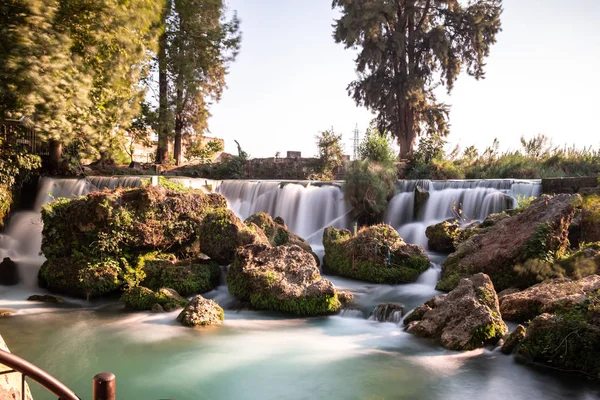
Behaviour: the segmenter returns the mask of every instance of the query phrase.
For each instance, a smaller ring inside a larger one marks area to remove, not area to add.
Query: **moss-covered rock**
[[[341,306],[334,286],[330,281],[322,278],[313,256],[298,246],[283,246],[271,247],[263,244],[246,246],[237,250],[236,257],[230,268],[226,278],[230,293],[242,301],[248,302],[256,309],[279,311],[301,316],[309,316],[331,314],[337,312]]]
[[[528,327],[526,335],[519,347],[519,353],[533,361],[549,365],[554,369],[563,369],[572,373],[577,372],[596,379],[600,379],[600,293],[591,296],[585,304],[563,310],[556,314],[542,314],[535,318]]]
[[[459,231],[459,224],[457,220],[452,219],[427,227],[426,232],[429,247],[432,251],[443,252],[451,252],[455,250],[454,243]]]
[[[514,287],[524,288],[536,283],[537,273],[524,269],[519,270],[514,268],[528,260],[537,260],[551,264],[556,260],[562,258],[568,249],[568,231],[576,206],[581,200],[581,196],[564,194],[552,197],[543,196],[533,201],[529,207],[522,212],[512,217],[502,219],[489,227],[472,236],[458,246],[456,251],[449,256],[442,265],[442,278],[437,286],[437,290],[450,291],[459,283],[461,278],[466,277],[478,272],[483,272],[489,275],[498,290]]]
[[[253,223],[260,228],[265,234],[269,242],[273,246],[285,245],[284,246],[296,245],[311,253],[318,263],[320,263],[319,259],[308,242],[301,237],[292,232],[287,226],[281,217],[272,218],[269,214],[262,212],[251,215],[245,220],[245,224],[252,226]]]
[[[342,276],[370,282],[394,284],[412,282],[416,281],[419,275],[430,267],[430,261],[422,247],[405,243],[391,226],[382,224],[361,229],[354,238],[349,230],[340,230],[330,226],[324,230],[323,241],[325,251],[324,266],[326,270]]]
[[[220,325],[224,320],[224,311],[215,301],[206,299],[199,295],[193,297],[183,311],[178,315],[177,319],[182,325],[190,327]]]
[[[557,262],[558,266],[564,270],[564,275],[575,279],[579,279],[592,274],[596,274],[600,273],[600,242],[593,243],[584,244],[584,245],[566,257]]]
[[[56,304],[64,303],[64,299],[63,298],[51,295],[32,295],[27,298],[27,301],[43,302],[48,303],[58,303]]]
[[[141,284],[153,290],[158,290],[165,287],[172,288],[180,294],[184,296],[206,292],[215,288],[219,283],[221,270],[218,264],[213,261],[199,260],[193,260],[173,261],[156,259],[145,261],[143,269],[146,275]]]
[[[442,346],[451,350],[469,350],[485,346],[489,344],[494,345],[509,331],[500,314],[498,299],[492,282],[488,276],[480,273],[469,278],[462,279],[458,286],[448,294],[435,297],[406,317],[404,321],[407,332],[422,337],[440,340]]]
[[[233,259],[235,252],[238,247],[250,244],[264,244],[269,242],[263,231],[254,224],[244,224],[230,209],[215,209],[208,212],[200,226],[199,234],[200,238],[200,247],[202,251],[216,261],[222,264],[229,264]]]
[[[88,298],[96,297],[118,291],[123,283],[123,268],[119,261],[108,259],[91,264],[74,257],[60,257],[47,260],[40,268],[38,276],[40,286],[44,288],[73,296]]]
[[[156,292],[148,288],[142,286],[138,286],[125,291],[121,296],[120,301],[123,302],[128,309],[139,311],[152,310],[156,309],[154,305],[159,305],[163,311],[171,311],[186,306],[188,301],[177,293],[174,289],[162,288],[157,291]]]

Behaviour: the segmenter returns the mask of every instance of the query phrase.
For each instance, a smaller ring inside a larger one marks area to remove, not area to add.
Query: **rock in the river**
[[[589,296],[600,289],[600,276],[596,275],[592,275],[576,281],[567,278],[555,279],[538,284],[519,292],[505,295],[500,298],[500,310],[502,315],[505,320],[512,321],[525,322],[543,313],[553,313],[561,309],[568,308],[577,304],[583,304],[587,301]]]
[[[6,309],[0,309],[0,318],[9,317],[15,314],[15,312],[14,310]]]
[[[536,317],[531,323],[527,329],[526,335],[519,347],[519,353],[533,361],[549,365],[554,369],[561,369],[571,373],[577,372],[596,379],[600,379],[600,300],[598,293],[588,302],[587,307],[570,308],[567,312],[554,315],[550,314],[543,314]]]
[[[404,306],[399,303],[384,303],[376,306],[370,316],[370,319],[380,322],[388,322],[399,323],[404,315]]]
[[[322,278],[314,258],[310,253],[295,245],[271,247],[267,245],[250,245],[239,249],[226,277],[230,293],[240,300],[249,302],[254,308],[259,309],[279,311],[304,316],[331,314],[339,310],[341,306],[334,285],[328,280]]]
[[[265,234],[272,246],[278,246],[282,245],[287,246],[292,245],[296,245],[311,253],[318,263],[320,263],[319,259],[308,242],[301,237],[292,232],[287,226],[281,217],[272,218],[268,213],[260,212],[249,216],[245,221],[246,225],[256,224]]]
[[[346,290],[338,290],[337,292],[339,301],[340,301],[342,305],[346,306],[352,303],[354,299],[354,296],[350,291]]]
[[[438,339],[444,347],[453,350],[469,350],[482,347],[488,344],[496,344],[508,330],[500,314],[498,299],[493,284],[488,276],[480,273],[469,278],[462,279],[457,287],[449,293],[434,297],[405,318],[406,331],[421,337]]]
[[[188,301],[177,293],[174,289],[162,288],[156,292],[148,288],[142,286],[138,286],[125,291],[120,300],[129,309],[138,311],[151,310],[155,313],[157,309],[154,305],[159,305],[163,311],[171,311],[186,306]]]
[[[427,227],[426,232],[429,247],[432,251],[441,252],[451,252],[455,250],[454,241],[458,234],[459,229],[459,225],[458,221],[454,219],[452,219]]]
[[[0,374],[0,399],[6,400],[13,399],[22,399],[31,400],[33,399],[27,382],[25,385],[25,395],[23,398],[21,389],[22,387],[21,375],[17,373]],[[0,335],[0,350],[10,352],[3,338]],[[0,373],[10,370],[12,369],[1,364],[0,365]]]
[[[326,228],[323,237],[323,242],[325,251],[324,262],[324,269],[339,275],[355,279],[377,283],[386,283],[391,284],[415,282],[420,274],[429,268],[431,262],[422,247],[405,243],[392,226],[382,224],[361,229],[354,238],[350,231],[337,229],[333,227]]]
[[[512,332],[505,337],[504,343],[501,349],[502,353],[507,354],[511,354],[514,352],[525,337],[526,333],[526,328],[522,325],[518,325]]]
[[[8,286],[11,285],[15,285],[19,283],[19,273],[17,264],[6,256],[0,264],[0,285],[4,285]]]
[[[492,226],[471,237],[459,245],[456,251],[447,258],[442,267],[442,278],[437,287],[439,290],[448,291],[456,287],[461,278],[480,272],[488,273],[498,291],[511,287],[523,287],[535,283],[535,275],[526,279],[515,270],[515,266],[531,259],[549,260],[562,257],[568,246],[568,231],[577,203],[581,201],[581,196],[564,194],[552,197],[543,196],[534,200],[526,210],[512,217],[500,220]],[[533,283],[528,282],[533,279]]]
[[[217,287],[219,283],[221,270],[218,264],[214,262],[205,260],[179,260],[175,261],[156,259],[148,259],[144,261],[143,271],[146,275],[141,284],[155,291],[167,287],[173,289],[183,296],[188,296],[209,291]]]
[[[201,326],[218,325],[224,321],[224,311],[217,303],[212,300],[205,299],[203,296],[198,295],[193,297],[189,303],[182,312],[178,315],[177,320],[183,325],[191,327]]]
[[[64,303],[64,299],[60,297],[55,296],[45,294],[47,295],[33,295],[29,296],[27,300],[30,301],[42,302],[51,303]]]

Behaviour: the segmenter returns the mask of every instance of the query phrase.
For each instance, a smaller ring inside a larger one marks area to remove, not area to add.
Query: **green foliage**
[[[203,163],[211,162],[215,154],[224,150],[223,145],[221,141],[215,140],[210,141],[205,144],[202,140],[192,140],[188,146],[185,152],[185,157],[190,161],[194,160],[198,160]]]
[[[334,23],[334,39],[348,48],[357,49],[356,66],[358,78],[348,86],[348,90],[358,105],[364,106],[376,113],[376,123],[381,131],[388,131],[400,141],[402,157],[412,152],[415,138],[420,135],[447,135],[449,106],[436,100],[435,88],[441,84],[451,91],[460,72],[465,71],[477,79],[484,78],[484,62],[500,28],[501,0],[482,0],[466,3],[446,0],[433,2],[426,0],[403,1],[379,0],[372,1],[334,0],[333,7],[340,9],[341,17]]]
[[[156,304],[160,305],[165,311],[170,311],[187,305],[188,301],[180,296],[178,293],[172,291],[172,289],[161,289],[156,292],[143,286],[139,286],[125,291],[119,300],[124,303],[127,308],[132,310],[141,311],[152,310],[153,306]]]
[[[144,270],[146,277],[141,284],[153,290],[158,290],[164,287],[172,288],[182,295],[187,296],[212,290],[219,284],[220,268],[216,262],[182,261],[175,262],[162,260],[149,260],[145,262]]]
[[[318,173],[308,178],[310,179],[319,180],[331,180],[335,178],[336,171],[342,164],[342,157],[343,153],[341,141],[342,141],[342,135],[336,133],[333,129],[322,131],[316,136],[316,140],[318,149],[318,156],[319,162]]]
[[[361,224],[371,224],[381,222],[388,203],[395,193],[396,174],[395,167],[389,164],[383,165],[373,163],[368,160],[362,161],[355,161],[350,164],[346,172],[344,187],[344,197],[352,207],[352,213],[354,218]]]
[[[367,130],[366,134],[363,140],[360,144],[358,150],[361,160],[369,160],[369,161],[381,164],[389,164],[394,162],[397,158],[393,150],[390,138],[387,133],[378,131],[374,126],[370,126]]]

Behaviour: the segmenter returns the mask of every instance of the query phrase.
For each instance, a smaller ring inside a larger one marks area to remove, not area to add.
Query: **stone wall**
[[[599,177],[574,177],[572,178],[554,178],[542,179],[542,192],[546,194],[576,193],[580,192],[583,188],[591,188],[599,186]]]
[[[21,399],[21,373],[7,373],[9,374],[0,375],[0,399]],[[6,344],[0,335],[0,349],[6,351],[10,352]],[[28,385],[26,383],[26,394],[25,399],[32,400],[32,396]],[[0,365],[0,373],[11,369],[1,364]]]

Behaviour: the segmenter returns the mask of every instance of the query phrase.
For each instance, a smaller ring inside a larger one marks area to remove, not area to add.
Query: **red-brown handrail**
[[[13,370],[11,371],[6,371],[2,374],[17,372],[22,373],[22,384],[21,391],[22,399],[25,399],[25,378],[28,377],[32,379],[57,396],[58,396],[59,400],[81,400],[76,394],[62,383],[52,376],[29,362],[9,352],[0,349],[0,364],[4,365]]]

